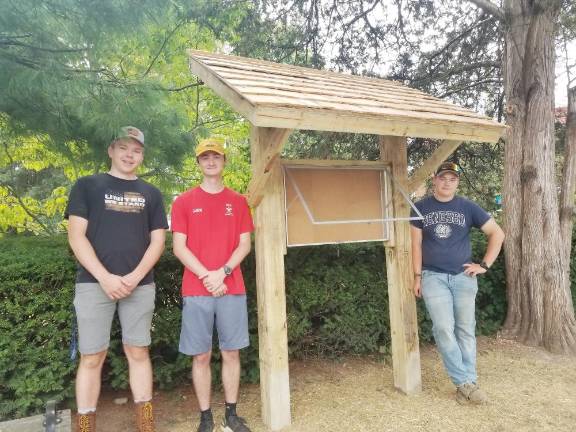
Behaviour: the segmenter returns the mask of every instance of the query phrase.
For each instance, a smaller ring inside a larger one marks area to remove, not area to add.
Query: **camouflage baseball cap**
[[[131,138],[139,142],[143,147],[145,144],[144,135],[142,131],[136,127],[130,126],[125,126],[120,129],[119,133],[115,139],[122,139]]]

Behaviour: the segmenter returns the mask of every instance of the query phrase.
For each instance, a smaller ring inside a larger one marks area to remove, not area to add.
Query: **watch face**
[[[231,267],[225,266],[223,268],[226,275],[230,275],[232,271]]]

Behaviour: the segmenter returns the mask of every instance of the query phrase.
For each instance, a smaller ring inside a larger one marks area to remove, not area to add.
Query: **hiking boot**
[[[481,390],[477,384],[473,383],[466,383],[457,387],[456,395],[456,399],[458,403],[463,404],[473,404],[478,405],[487,403],[488,399],[487,395]]]
[[[221,432],[251,432],[247,425],[245,420],[243,418],[236,415],[229,415],[228,417],[224,417],[221,428]]]
[[[154,432],[154,427],[153,406],[151,401],[146,402],[140,402],[135,404],[136,418],[136,428],[138,432]]]
[[[92,412],[87,414],[77,414],[77,432],[96,432],[96,412]]]
[[[200,423],[198,427],[197,432],[213,432],[214,428],[214,423],[212,418],[201,418]]]

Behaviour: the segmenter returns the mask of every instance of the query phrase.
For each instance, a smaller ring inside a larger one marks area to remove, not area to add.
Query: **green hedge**
[[[48,238],[13,237],[0,240],[0,297],[2,301],[0,312],[0,419],[18,417],[40,411],[47,399],[72,402],[75,365],[69,359],[69,341],[71,329],[75,263],[64,237]],[[289,348],[291,357],[298,358],[309,356],[335,356],[346,353],[390,353],[390,339],[388,301],[384,268],[384,250],[380,244],[325,246],[290,249],[286,258],[286,282]],[[190,359],[177,352],[180,323],[180,283],[182,268],[168,247],[156,268],[157,298],[151,351],[157,388],[170,388],[189,381]],[[478,300],[478,329],[480,333],[491,333],[501,325],[506,309],[502,265],[499,261],[487,276],[481,278]],[[251,346],[243,352],[243,381],[258,381],[258,349],[254,262],[253,253],[243,264],[249,299]],[[118,324],[113,331],[109,357],[102,378],[113,388],[127,388],[127,365],[122,352]],[[425,313],[423,303],[418,301],[421,341],[431,341],[431,325]],[[474,235],[473,242],[475,250],[484,251],[483,235]],[[219,370],[212,375],[217,379]]]

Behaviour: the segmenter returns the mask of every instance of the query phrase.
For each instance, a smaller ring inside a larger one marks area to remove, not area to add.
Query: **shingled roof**
[[[248,58],[190,50],[190,70],[255,126],[345,132],[469,141],[496,142],[505,131],[505,126],[487,117],[411,88],[395,81],[365,77],[276,63]]]

